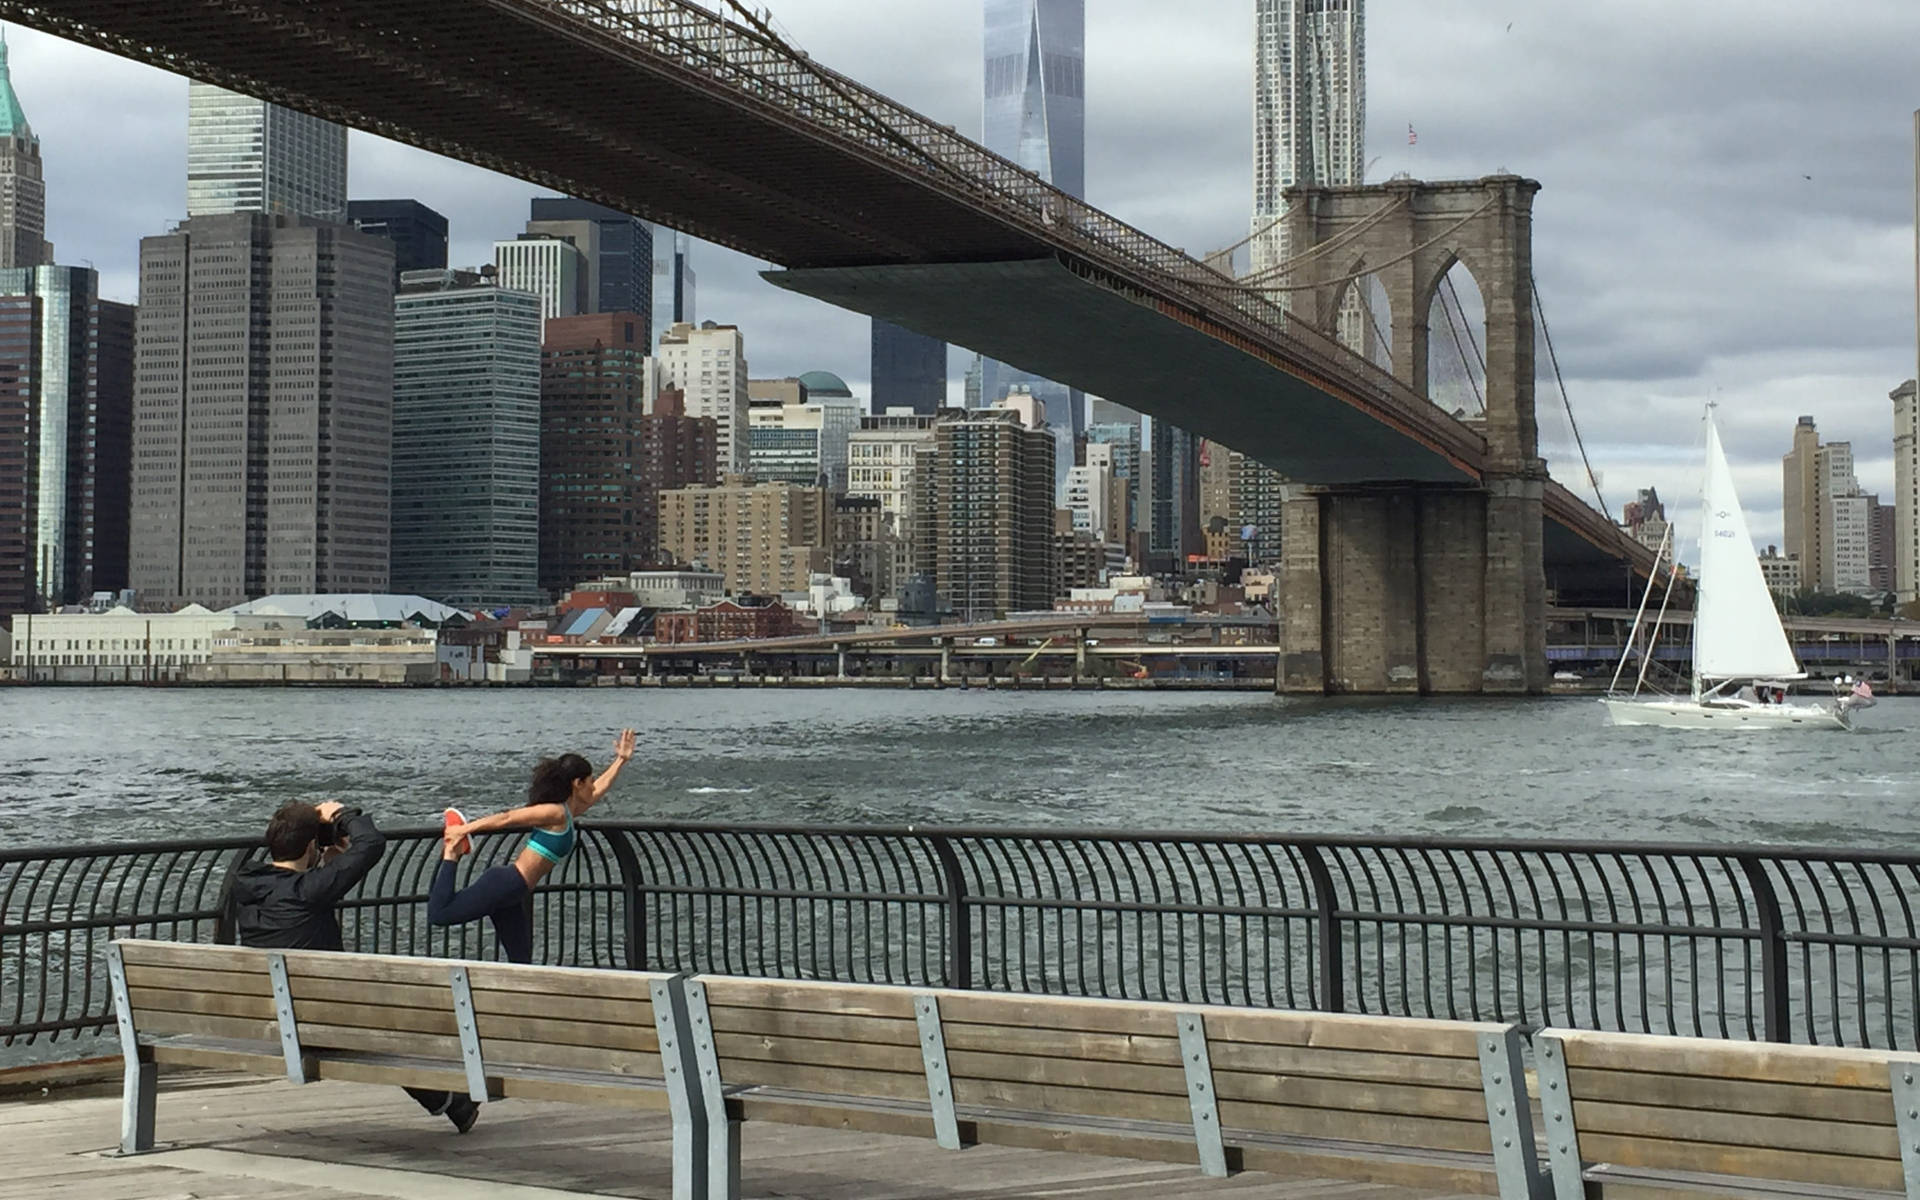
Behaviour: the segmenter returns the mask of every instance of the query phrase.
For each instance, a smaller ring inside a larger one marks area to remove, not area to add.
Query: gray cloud
[[[1891,493],[1889,389],[1914,372],[1913,256],[1912,47],[1920,41],[1920,7],[1909,0],[1853,0],[1817,14],[1790,0],[1613,0],[1604,6],[1572,0],[1373,0],[1368,16],[1370,176],[1475,177],[1504,167],[1542,180],[1535,227],[1535,268],[1583,434],[1615,509],[1637,486],[1656,485],[1681,516],[1696,488],[1700,408],[1714,397],[1757,538],[1779,540],[1780,466],[1796,415],[1814,413],[1826,437],[1853,439],[1867,488]],[[1246,235],[1250,200],[1252,0],[1170,5],[1149,0],[1100,0],[1088,6],[1088,198],[1167,242],[1198,253]],[[176,78],[23,30],[10,34],[15,82],[47,154],[51,235],[64,262],[94,261],[112,294],[133,298],[138,241],[183,215],[185,85]],[[778,22],[816,58],[971,136],[979,131],[978,0],[876,6],[869,0],[774,0]],[[830,369],[865,389],[867,321],[763,285],[755,261],[705,245],[696,250],[701,316],[742,324],[756,375]],[[524,221],[531,186],[356,133],[352,143],[354,195],[415,196],[450,216],[456,262],[480,262]],[[1571,434],[1541,392],[1543,438],[1558,473],[1571,458]]]

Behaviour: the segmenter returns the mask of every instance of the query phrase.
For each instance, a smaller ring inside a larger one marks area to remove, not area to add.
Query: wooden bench
[[[928,1136],[950,1149],[977,1142],[1193,1163],[1212,1176],[1245,1169],[1495,1194],[1514,1200],[1547,1195],[1537,1164],[1519,1032],[1499,1025],[952,991],[700,976],[684,986],[696,1059],[689,1072],[704,1085],[716,1195],[737,1198],[739,1123],[763,1120]]]
[[[668,1110],[674,1123],[674,1195],[685,1200],[739,1196],[740,1122],[774,1121],[927,1136],[952,1149],[979,1142],[1194,1163],[1213,1176],[1238,1168],[1405,1183],[1542,1200],[1517,1030],[1505,1026],[871,986],[522,966],[121,940],[111,947],[110,971],[127,1065],[122,1150],[133,1154],[153,1147],[157,1066],[213,1066],[306,1081],[330,1079],[464,1091],[477,1099],[515,1097]]]
[[[480,1100],[514,1097],[671,1112],[677,1196],[696,1197],[705,1160],[704,1132],[674,1078],[678,1065],[670,990],[680,978],[651,973],[523,966],[409,957],[245,949],[237,947],[125,940],[110,945],[109,970],[126,1067],[121,1152],[142,1153],[154,1145],[157,1067],[174,1064],[286,1076],[297,1083],[326,1079],[449,1090]]]
[[[1534,1037],[1547,1157],[1557,1200],[1658,1198],[1819,1196],[1839,1200],[1920,1199],[1920,1060],[1883,1051],[1550,1030]]]

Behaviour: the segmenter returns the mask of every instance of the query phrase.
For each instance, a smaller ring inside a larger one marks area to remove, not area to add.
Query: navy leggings
[[[463,924],[486,917],[491,920],[500,946],[510,963],[530,964],[532,960],[532,924],[527,905],[530,890],[518,869],[511,865],[495,866],[479,874],[465,889],[455,892],[456,861],[443,859],[430,888],[427,909],[429,923],[440,926]]]

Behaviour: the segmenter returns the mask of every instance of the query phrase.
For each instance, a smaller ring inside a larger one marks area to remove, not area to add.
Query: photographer
[[[342,951],[343,939],[335,907],[372,869],[384,854],[385,837],[364,812],[332,801],[317,806],[297,801],[282,806],[271,818],[264,838],[271,861],[244,865],[236,874],[231,894],[239,943],[256,948]],[[431,1114],[447,1116],[461,1134],[469,1131],[477,1117],[479,1105],[466,1096],[408,1087],[407,1092]]]

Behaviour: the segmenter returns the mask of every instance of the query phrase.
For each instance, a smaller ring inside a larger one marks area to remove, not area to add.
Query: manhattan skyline
[[[1759,541],[1778,540],[1779,460],[1799,412],[1816,413],[1827,436],[1856,442],[1863,486],[1890,492],[1891,387],[1914,372],[1911,115],[1920,98],[1904,81],[1903,49],[1920,36],[1920,12],[1892,0],[1869,0],[1812,27],[1788,4],[1614,5],[1604,13],[1477,4],[1438,17],[1405,0],[1368,4],[1369,143],[1380,157],[1370,180],[1405,169],[1422,178],[1472,177],[1506,167],[1544,182],[1535,228],[1536,272],[1583,432],[1615,513],[1637,487],[1655,485],[1681,509],[1695,490],[1698,405],[1719,394],[1723,429]],[[1253,0],[1222,4],[1203,20],[1132,0],[1096,7],[1087,26],[1087,199],[1195,255],[1245,236],[1251,172]],[[186,81],[21,29],[8,35],[15,78],[47,153],[49,235],[64,261],[98,266],[106,296],[133,300],[138,241],[184,217]],[[978,0],[924,7],[885,24],[862,21],[848,0],[784,0],[774,15],[814,57],[971,136],[979,137],[981,17]],[[830,368],[864,391],[867,320],[765,288],[744,256],[700,246],[702,316],[743,326],[758,376]],[[492,242],[522,226],[527,198],[544,190],[354,133],[352,195],[415,197],[450,216],[455,265],[486,262]],[[1557,466],[1566,462],[1545,391],[1541,419]],[[1656,45],[1635,33],[1656,19],[1664,33]]]

